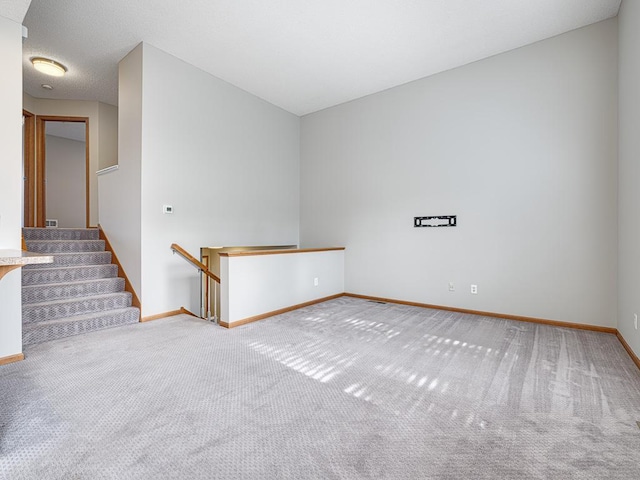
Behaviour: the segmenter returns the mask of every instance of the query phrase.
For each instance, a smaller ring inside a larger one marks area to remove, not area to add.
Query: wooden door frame
[[[34,204],[35,198],[35,183],[36,185],[35,173],[35,115],[27,110],[23,110],[24,124],[23,139],[24,185],[24,227],[31,227],[35,226]]]
[[[45,126],[48,121],[85,123],[85,163],[86,199],[85,203],[86,223],[86,227],[90,227],[90,195],[89,132],[89,117],[53,116],[44,116],[38,115],[36,118],[36,168],[36,219],[38,227],[44,227],[46,218],[46,143],[46,130]]]

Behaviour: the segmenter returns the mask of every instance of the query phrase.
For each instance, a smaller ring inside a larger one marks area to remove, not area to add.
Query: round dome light
[[[34,57],[31,61],[35,69],[45,74],[58,77],[63,76],[67,72],[67,68],[61,64],[53,60],[41,57]]]

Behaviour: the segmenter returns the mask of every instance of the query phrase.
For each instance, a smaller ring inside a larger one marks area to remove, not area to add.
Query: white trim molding
[[[107,167],[106,167],[97,171],[96,170],[96,175],[100,176],[114,171],[118,170],[119,167],[118,164]]]

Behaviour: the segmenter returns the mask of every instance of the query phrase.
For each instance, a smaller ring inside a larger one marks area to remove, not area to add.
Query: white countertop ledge
[[[53,256],[34,253],[25,251],[8,249],[0,249],[0,267],[5,266],[22,266],[32,264],[44,264],[53,263]]]

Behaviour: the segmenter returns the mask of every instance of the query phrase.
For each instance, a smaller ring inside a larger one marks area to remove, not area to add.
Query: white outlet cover
[[[163,205],[163,213],[166,214],[172,214],[173,212],[173,207],[170,205]]]

